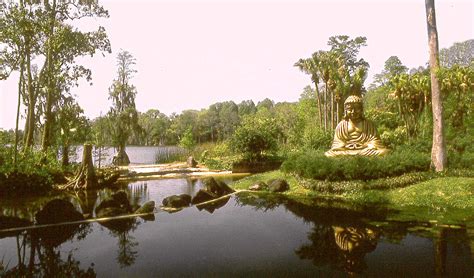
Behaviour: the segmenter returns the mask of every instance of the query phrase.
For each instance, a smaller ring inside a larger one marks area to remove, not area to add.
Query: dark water
[[[169,277],[208,276],[311,277],[344,277],[355,274],[374,277],[431,277],[436,276],[473,277],[474,225],[472,221],[461,222],[452,228],[435,223],[392,221],[395,212],[377,211],[371,209],[359,210],[349,210],[342,208],[326,208],[298,204],[293,201],[277,197],[263,199],[253,195],[238,195],[213,207],[200,208],[190,207],[175,213],[157,212],[152,219],[132,218],[113,223],[109,222],[62,226],[56,228],[28,230],[11,233],[0,233],[0,275],[17,277],[24,273],[32,273],[38,277],[71,277],[85,275],[104,277]],[[194,194],[201,186],[200,180],[172,179],[132,183],[124,187],[132,204],[141,204],[148,200],[155,200],[159,205],[164,197],[174,194]],[[34,212],[51,197],[45,197],[32,200],[0,201],[1,214],[33,220]],[[94,206],[113,193],[111,189],[97,192],[90,192],[86,195],[66,196],[83,213],[93,213]]]

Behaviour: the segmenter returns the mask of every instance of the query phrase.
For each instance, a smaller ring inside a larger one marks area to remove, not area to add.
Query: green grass
[[[407,207],[420,207],[429,208],[435,210],[445,210],[446,208],[467,209],[474,209],[474,177],[436,177],[430,176],[430,180],[415,183],[402,188],[387,188],[384,190],[379,189],[375,190],[363,185],[360,181],[344,182],[349,189],[341,193],[319,192],[308,189],[309,187],[304,185],[305,180],[300,180],[291,175],[286,174],[280,171],[273,171],[247,177],[232,184],[235,189],[246,189],[257,182],[262,181],[267,182],[271,179],[281,178],[286,179],[290,186],[290,190],[282,194],[293,199],[315,197],[330,199],[347,201],[356,205],[370,205],[385,206],[389,208],[403,209]],[[341,182],[337,186],[345,186]]]
[[[445,177],[431,180],[424,182],[405,188],[390,191],[388,197],[391,203],[404,206],[444,207],[442,206],[454,207],[464,209],[474,209],[474,178],[454,177]]]

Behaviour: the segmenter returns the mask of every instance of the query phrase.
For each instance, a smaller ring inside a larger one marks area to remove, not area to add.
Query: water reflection
[[[77,240],[83,240],[91,230],[88,224],[83,224],[72,227],[67,225],[58,227],[24,231],[15,235],[17,263],[14,267],[8,268],[8,264],[3,266],[3,274],[0,266],[0,276],[5,277],[95,277],[96,275],[92,264],[83,270],[80,266],[80,261],[75,259],[73,250],[69,251],[65,257],[59,249],[59,246],[74,236]],[[6,263],[1,260],[0,265]]]
[[[0,276],[12,277],[27,276],[50,277],[65,276],[92,277],[96,275],[127,276],[166,276],[175,272],[184,275],[193,274],[205,274],[199,271],[212,270],[208,274],[259,274],[266,276],[281,276],[286,274],[285,265],[296,272],[293,276],[324,275],[348,275],[379,276],[386,275],[401,276],[405,274],[427,276],[450,276],[471,277],[474,272],[473,261],[474,231],[472,223],[462,224],[456,229],[431,223],[387,221],[394,212],[364,208],[358,209],[320,207],[312,201],[302,204],[277,195],[264,197],[251,194],[245,194],[200,206],[188,208],[176,214],[152,214],[150,220],[136,217],[88,223],[12,231],[0,233]],[[164,198],[172,194],[186,194],[195,195],[202,185],[198,179],[138,182],[114,189],[87,192],[66,196],[80,212],[90,218],[96,217],[96,206],[120,190],[126,192],[130,205],[135,208],[147,201],[154,200],[158,203]],[[32,225],[29,218],[34,212],[22,212],[18,207],[14,209],[2,205],[3,216],[0,216],[0,228]],[[97,244],[104,252],[90,252]],[[110,265],[106,257],[110,257],[114,265]]]
[[[469,238],[468,233],[473,233],[464,226],[456,229],[432,226],[428,223],[406,222],[386,222],[389,212],[367,209],[358,211],[354,210],[320,207],[298,203],[280,196],[272,196],[264,198],[250,194],[238,196],[238,203],[242,206],[249,205],[258,210],[272,210],[281,205],[294,214],[312,224],[312,228],[308,235],[309,243],[304,244],[295,250],[295,254],[301,259],[311,261],[316,266],[320,267],[329,266],[334,269],[342,271],[350,275],[368,274],[366,256],[376,250],[379,242],[387,242],[401,244],[410,234],[431,239],[433,248],[432,252],[434,268],[432,274],[442,278],[448,274],[456,276],[472,276],[474,272],[474,266],[473,262],[474,250],[469,246],[474,244],[474,238]],[[415,269],[406,268],[405,273],[416,273]],[[370,223],[383,223],[380,228]],[[429,270],[425,270],[424,275],[429,275]]]

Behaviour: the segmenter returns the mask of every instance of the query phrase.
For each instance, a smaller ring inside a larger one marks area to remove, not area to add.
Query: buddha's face
[[[358,121],[362,119],[363,113],[363,108],[361,103],[355,102],[353,103],[349,103],[345,104],[345,111],[347,118],[352,120],[354,121]]]

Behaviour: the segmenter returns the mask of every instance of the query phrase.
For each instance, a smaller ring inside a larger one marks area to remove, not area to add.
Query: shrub
[[[397,150],[387,156],[381,157],[349,157],[327,158],[322,151],[314,151],[295,154],[289,157],[282,165],[282,171],[289,173],[293,173],[303,178],[332,181],[363,180],[365,181],[382,178],[398,176],[409,172],[428,171],[430,164],[430,158],[429,154],[417,152],[409,148]]]
[[[233,163],[239,159],[237,156],[233,155],[230,149],[228,140],[223,142],[213,143],[208,143],[200,145],[195,148],[193,152],[193,156],[197,158],[199,162],[203,163],[210,169],[231,170]]]
[[[273,154],[277,149],[277,140],[276,140],[278,133],[274,119],[263,119],[252,117],[245,117],[242,125],[238,127],[230,141],[230,147],[235,152],[242,155],[245,160],[252,161],[257,161],[268,155]]]
[[[45,154],[38,152],[31,151],[25,154],[19,154],[18,160],[16,168],[14,166],[11,158],[8,155],[3,157],[4,162],[0,166],[0,193],[10,195],[15,194],[17,195],[44,192],[51,190],[53,184],[59,182],[63,181],[63,174],[61,166],[53,152],[51,152],[46,155]]]
[[[183,135],[179,142],[179,146],[189,151],[190,151],[195,147],[196,143],[193,136],[191,128],[188,128]]]

